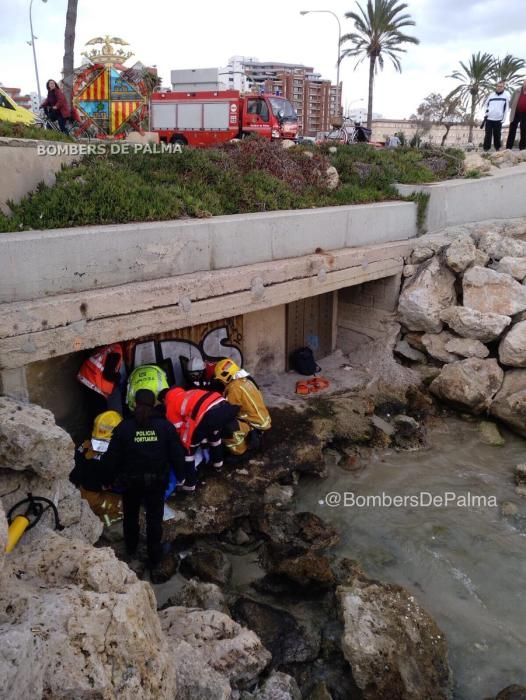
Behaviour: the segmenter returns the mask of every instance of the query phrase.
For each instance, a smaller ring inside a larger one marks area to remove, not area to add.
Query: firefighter
[[[162,528],[165,494],[169,479],[169,470],[172,465],[179,481],[183,479],[184,463],[184,452],[177,432],[173,425],[154,410],[156,399],[153,392],[147,389],[139,389],[135,395],[135,408],[133,416],[122,421],[113,432],[106,458],[114,478],[114,482],[123,490],[123,529],[126,548],[129,558],[134,556],[138,545],[139,537],[139,517],[141,505],[146,509],[146,534],[149,565],[154,572],[162,559]]]
[[[233,434],[231,438],[225,440],[225,444],[231,453],[238,456],[243,455],[249,447],[256,448],[260,446],[262,434],[271,428],[271,418],[259,388],[247,371],[242,369],[230,359],[226,358],[217,363],[215,369],[215,378],[224,385],[224,396],[231,404],[240,406],[238,417],[238,428]]]
[[[195,454],[199,447],[208,447],[213,468],[217,471],[221,470],[223,466],[222,434],[232,432],[236,423],[236,416],[239,408],[230,404],[217,392],[195,389],[187,391],[179,387],[174,387],[164,395],[167,419],[173,423],[177,428],[186,452],[185,461],[185,481],[180,490],[187,492],[194,492],[197,481],[197,472],[195,464]]]
[[[91,438],[84,441],[77,449],[75,453],[75,466],[70,475],[70,480],[80,491],[81,495],[88,503],[95,514],[108,526],[112,523],[122,518],[122,511],[121,496],[109,490],[111,483],[111,476],[104,461],[113,431],[122,421],[121,415],[115,411],[106,411],[95,417]]]
[[[166,373],[161,368],[156,365],[142,365],[134,369],[130,375],[128,383],[126,402],[130,410],[133,411],[135,407],[135,397],[138,390],[145,389],[150,390],[154,395],[157,401],[160,392],[169,388]]]
[[[86,359],[81,366],[77,375],[78,381],[90,390],[87,395],[93,414],[100,413],[107,409],[112,409],[122,413],[122,397],[120,387],[121,376],[125,371],[122,346],[116,343],[102,348]]]

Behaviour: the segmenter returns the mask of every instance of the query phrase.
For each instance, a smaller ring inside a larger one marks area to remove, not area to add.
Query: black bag
[[[321,367],[315,362],[314,356],[312,350],[308,347],[303,347],[292,352],[290,356],[290,364],[293,369],[300,374],[310,376],[315,374],[321,371]]]

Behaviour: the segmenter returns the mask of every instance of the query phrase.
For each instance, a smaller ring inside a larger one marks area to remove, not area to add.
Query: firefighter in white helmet
[[[233,455],[243,455],[251,447],[260,447],[262,433],[271,429],[271,418],[261,392],[249,374],[230,359],[226,358],[217,362],[215,369],[215,379],[221,382],[224,386],[224,396],[230,403],[241,407],[237,418],[239,426],[230,439],[225,439],[224,443]]]

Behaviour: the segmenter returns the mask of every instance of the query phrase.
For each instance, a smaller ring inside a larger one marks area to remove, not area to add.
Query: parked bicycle
[[[93,136],[93,131],[92,127],[94,125],[91,119],[81,120],[76,110],[74,110],[71,117],[66,120],[66,132],[62,131],[57,120],[50,119],[43,108],[41,109],[35,121],[34,125],[43,129],[57,132],[61,134],[65,133],[75,141],[82,140],[90,141]]]
[[[341,126],[336,127],[326,135],[325,140],[328,141],[341,144],[367,143],[371,140],[372,130],[349,118],[343,118]]]

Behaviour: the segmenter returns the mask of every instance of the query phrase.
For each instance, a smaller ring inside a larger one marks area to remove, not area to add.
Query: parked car
[[[33,113],[17,104],[15,101],[0,88],[0,120],[11,122],[18,122],[27,125],[33,124],[35,120],[35,116]]]

